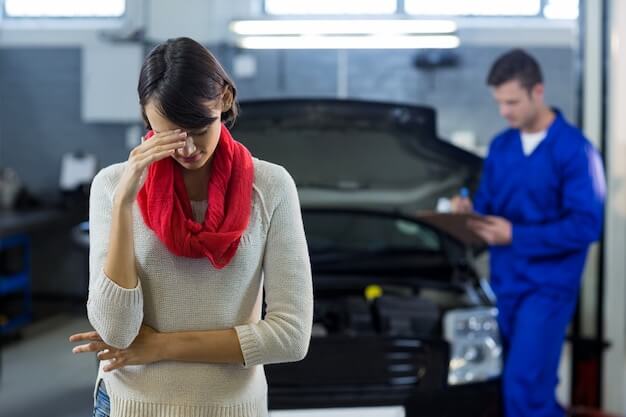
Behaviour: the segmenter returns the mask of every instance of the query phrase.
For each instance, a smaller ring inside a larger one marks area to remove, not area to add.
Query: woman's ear
[[[232,108],[233,104],[234,97],[233,94],[231,87],[227,85],[222,95],[222,112],[224,113],[228,111]]]

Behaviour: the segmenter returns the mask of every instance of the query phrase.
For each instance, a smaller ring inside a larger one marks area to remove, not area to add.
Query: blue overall
[[[508,219],[513,225],[511,245],[490,247],[491,282],[498,301],[499,323],[504,345],[505,361],[502,383],[505,412],[508,417],[559,417],[565,415],[555,398],[559,360],[567,326],[575,309],[583,269],[589,245],[598,239],[602,229],[605,182],[602,163],[598,153],[578,129],[569,124],[556,109],[556,118],[549,128],[545,138],[530,155],[526,156],[523,152],[519,129],[508,129],[494,138],[484,165],[480,185],[474,197],[474,209],[481,214],[499,216]]]

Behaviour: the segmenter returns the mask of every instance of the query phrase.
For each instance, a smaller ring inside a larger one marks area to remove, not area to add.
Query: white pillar
[[[584,45],[583,58],[583,95],[582,99],[583,111],[582,117],[585,136],[599,149],[603,151],[601,142],[602,134],[602,89],[604,63],[602,61],[602,51],[603,33],[605,29],[602,19],[603,1],[595,0],[582,3],[584,20],[583,25],[584,29],[583,38]],[[581,294],[581,336],[592,338],[596,336],[597,291],[599,275],[599,245],[595,244],[591,249],[586,263]]]
[[[626,414],[626,366],[625,362],[626,352],[625,348],[626,334],[626,287],[625,283],[626,275],[626,0],[610,0],[608,7],[609,43],[608,72],[608,116],[607,147],[606,151],[608,187],[606,211],[605,264],[605,337],[611,345],[604,356],[603,388],[603,408],[619,415]]]

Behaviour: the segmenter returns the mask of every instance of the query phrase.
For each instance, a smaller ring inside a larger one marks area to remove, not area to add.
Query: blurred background
[[[125,160],[144,132],[136,91],[137,77],[144,57],[153,46],[171,37],[188,36],[209,47],[233,78],[241,101],[284,99],[324,99],[424,106],[434,109],[436,138],[477,157],[484,157],[492,136],[506,127],[486,85],[486,74],[495,57],[514,47],[525,48],[537,58],[543,70],[548,104],[559,108],[568,120],[580,127],[604,155],[610,190],[603,239],[590,253],[578,310],[563,354],[559,399],[566,405],[626,415],[626,345],[625,271],[626,203],[623,188],[626,144],[624,118],[620,113],[626,103],[626,5],[618,0],[437,0],[317,0],[190,0],[183,2],[160,0],[56,1],[0,0],[0,335],[2,342],[0,377],[0,416],[77,416],[91,413],[97,362],[92,355],[73,356],[66,336],[90,328],[86,316],[88,234],[85,225],[90,181],[100,168]]]

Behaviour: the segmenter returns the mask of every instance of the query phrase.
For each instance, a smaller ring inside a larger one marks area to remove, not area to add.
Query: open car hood
[[[402,104],[330,99],[282,99],[242,102],[240,116],[233,130],[234,137],[248,147],[254,156],[285,166],[297,183],[303,207],[357,207],[368,208],[381,207],[410,211],[435,209],[438,197],[455,195],[462,186],[473,188],[477,185],[482,163],[481,158],[440,139],[436,133],[436,114],[432,108]]]

